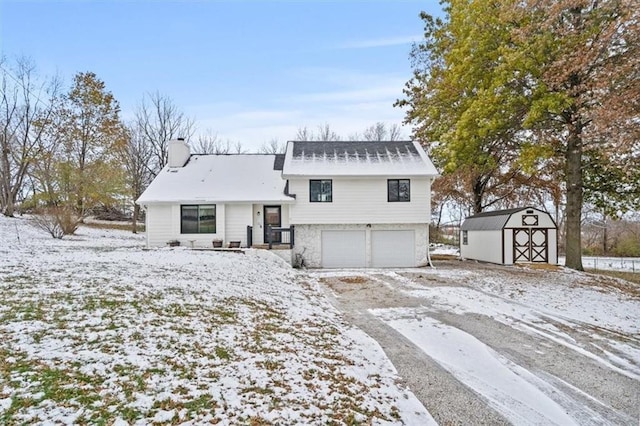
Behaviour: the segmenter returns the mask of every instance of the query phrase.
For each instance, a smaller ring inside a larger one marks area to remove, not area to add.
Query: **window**
[[[216,205],[181,205],[181,233],[184,234],[207,233],[216,233]]]
[[[332,202],[332,180],[310,180],[310,202]]]
[[[462,233],[462,241],[463,245],[468,245],[468,232],[467,230],[463,230]]]
[[[388,179],[388,202],[410,202],[410,179]]]

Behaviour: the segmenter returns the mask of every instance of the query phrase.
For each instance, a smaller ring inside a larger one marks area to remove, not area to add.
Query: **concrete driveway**
[[[310,279],[316,280],[348,322],[366,332],[380,344],[406,384],[421,401],[439,424],[620,424],[639,425],[640,414],[640,287],[627,282],[560,269],[542,270],[453,261],[436,263],[436,269],[376,270],[326,270],[309,272]]]

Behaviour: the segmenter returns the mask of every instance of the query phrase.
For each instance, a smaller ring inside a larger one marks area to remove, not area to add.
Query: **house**
[[[522,207],[518,208],[480,213],[466,218],[460,227],[460,254],[462,259],[471,259],[499,264],[510,265],[517,263],[546,263],[554,265],[558,263],[557,237],[557,226],[549,213],[533,207]]]
[[[421,146],[414,142],[289,142],[284,155],[264,154],[190,155],[188,144],[178,140],[170,142],[168,164],[136,202],[146,209],[147,247],[163,246],[173,239],[194,247],[211,247],[212,240],[237,241],[242,247],[265,244],[270,236],[277,241],[289,242],[288,238],[294,239],[289,260],[311,267],[405,267],[422,265],[427,263],[431,181],[438,175],[435,168]],[[283,229],[295,229],[290,238],[284,234]],[[277,231],[267,235],[271,226]]]

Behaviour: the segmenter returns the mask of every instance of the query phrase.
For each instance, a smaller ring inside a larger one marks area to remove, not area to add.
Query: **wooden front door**
[[[264,242],[267,243],[268,241],[268,231],[269,227],[281,227],[281,206],[264,206],[264,226],[263,224],[264,232]],[[272,236],[272,242],[277,243],[281,242],[281,232],[274,232]]]

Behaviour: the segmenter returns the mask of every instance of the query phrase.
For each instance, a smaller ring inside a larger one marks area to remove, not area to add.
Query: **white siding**
[[[224,229],[225,219],[225,206],[221,204],[216,205],[216,234],[181,234],[180,219],[180,213],[181,209],[179,204],[151,204],[147,206],[146,230],[147,234],[147,247],[154,247],[165,246],[169,240],[178,240],[183,245],[189,247],[192,245],[195,247],[212,247],[212,239],[225,239]]]
[[[296,195],[296,202],[291,206],[290,213],[291,224],[361,224],[430,223],[430,178],[410,178],[411,202],[387,202],[387,177],[384,178],[332,178],[332,202],[318,202],[310,203],[309,198],[309,179],[291,179],[289,183],[289,192]],[[396,176],[388,176],[393,180]]]
[[[227,204],[225,207],[225,234],[226,238],[224,242],[225,247],[230,241],[241,241],[241,245],[245,247],[247,243],[247,226],[252,225],[252,204]]]
[[[461,257],[464,259],[473,259],[488,262],[502,264],[502,246],[503,242],[502,235],[502,230],[484,231],[480,231],[468,230],[468,244],[461,244]],[[512,246],[506,248],[512,250]],[[462,234],[461,239],[462,242]]]
[[[146,221],[145,225],[147,242],[147,247],[164,246],[170,240],[174,239],[176,237],[173,231],[172,216],[172,205],[149,205],[146,211]]]

